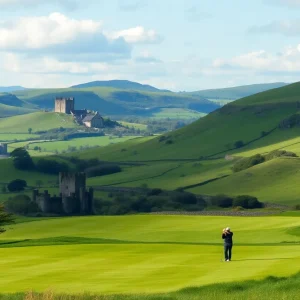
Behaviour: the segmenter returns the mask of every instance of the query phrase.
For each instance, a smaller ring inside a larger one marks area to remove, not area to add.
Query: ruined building
[[[71,98],[56,97],[55,102],[55,112],[60,113],[68,114],[72,115],[76,123],[80,125],[84,125],[89,128],[103,128],[104,126],[104,120],[100,114],[98,112],[94,113],[88,113],[87,109],[77,110],[75,110],[75,98],[71,97]]]
[[[80,214],[87,215],[93,213],[93,190],[91,187],[87,192],[86,187],[86,173],[73,173],[65,172],[59,174],[59,188],[60,192],[59,196],[51,196],[47,190],[40,194],[38,190],[33,190],[33,201],[37,203],[42,212],[46,213],[61,214],[73,215]]]
[[[8,154],[7,149],[7,144],[1,143],[0,144],[0,155],[7,155]]]
[[[72,111],[74,111],[75,103],[75,99],[73,98],[58,98],[58,96],[55,100],[55,112],[60,113],[71,114]]]

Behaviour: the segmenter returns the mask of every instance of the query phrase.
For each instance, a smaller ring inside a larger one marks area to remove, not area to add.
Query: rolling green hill
[[[299,203],[298,167],[300,158],[278,158],[238,173],[233,173],[231,168],[238,157],[248,157],[257,153],[264,154],[277,149],[282,149],[294,152],[300,156],[300,132],[298,115],[300,107],[298,102],[300,90],[300,83],[290,85],[255,95],[231,103],[186,127],[158,137],[149,139],[136,139],[117,145],[113,145],[100,149],[83,151],[78,155],[83,158],[97,157],[109,161],[143,161],[146,165],[142,167],[132,167],[121,173],[103,178],[94,178],[91,184],[96,185],[140,186],[145,183],[150,187],[158,187],[172,189],[182,187],[199,194],[211,194],[224,193],[232,195],[245,194],[256,196],[262,201],[294,205]],[[227,154],[237,158],[233,160],[224,158]],[[225,177],[212,182],[201,183],[217,178]],[[235,146],[239,140],[239,148]]]
[[[32,133],[39,131],[47,130],[60,127],[69,128],[73,128],[77,127],[73,120],[72,116],[70,115],[61,114],[48,112],[49,113],[43,112],[35,112],[29,114],[0,119],[0,133],[28,133],[28,128],[32,128]]]
[[[132,115],[150,117],[156,113],[158,109],[169,108],[181,108],[187,110],[192,110],[204,113],[210,112],[220,107],[219,105],[202,97],[195,95],[184,95],[177,93],[157,91],[153,92],[137,90],[118,89],[110,87],[97,87],[60,89],[46,89],[26,90],[15,92],[15,95],[20,99],[32,104],[37,107],[50,109],[54,109],[54,100],[56,96],[67,97],[75,97],[76,109],[82,109],[86,108],[92,110],[96,110],[105,115],[114,116],[125,116]]]
[[[202,90],[190,93],[193,95],[199,95],[209,99],[216,99],[225,100],[229,99],[233,100],[238,99],[245,97],[262,92],[272,89],[282,87],[287,85],[287,83],[283,83],[279,82],[278,83],[262,84],[257,84],[242,86],[227,88],[220,89],[216,89]]]
[[[26,88],[19,86],[14,86],[4,87],[0,86],[0,93],[8,93],[21,90],[23,90]]]
[[[111,80],[107,81],[96,81],[72,86],[72,88],[80,88],[101,87],[108,87],[120,89],[129,90],[143,91],[154,92],[164,91],[166,90],[161,90],[149,85],[144,85],[139,83],[126,80]]]
[[[3,118],[13,116],[26,114],[34,112],[35,110],[22,107],[19,107],[7,105],[0,103],[0,118]]]

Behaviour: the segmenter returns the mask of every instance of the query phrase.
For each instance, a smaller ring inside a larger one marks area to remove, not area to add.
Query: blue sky
[[[300,80],[300,0],[220,0],[216,1],[208,0],[81,0],[0,0],[0,86],[21,85],[28,87],[65,87],[80,83],[96,80],[125,79],[153,85],[157,87],[177,91],[185,91],[279,81],[294,82]]]

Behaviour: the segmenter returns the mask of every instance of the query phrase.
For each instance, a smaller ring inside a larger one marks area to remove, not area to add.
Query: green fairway
[[[37,112],[29,114],[0,119],[0,133],[28,133],[28,129],[31,128],[33,133],[37,131],[48,130],[61,127],[68,128],[73,128],[77,127],[72,118],[72,116],[68,115],[49,112]]]
[[[281,216],[248,218],[244,217],[206,217],[176,216],[123,216],[121,217],[88,217],[56,219],[22,223],[8,226],[9,230],[0,236],[0,255],[6,259],[0,261],[1,270],[6,270],[0,273],[0,290],[4,293],[30,290],[43,291],[49,288],[56,292],[73,293],[89,292],[110,294],[115,293],[143,293],[166,292],[190,286],[198,286],[212,283],[251,279],[261,279],[268,275],[287,276],[299,271],[300,255],[300,237],[299,233],[300,219],[296,217]],[[235,244],[233,252],[233,261],[228,263],[221,262],[223,250],[220,234],[222,228],[229,225],[233,228]]]

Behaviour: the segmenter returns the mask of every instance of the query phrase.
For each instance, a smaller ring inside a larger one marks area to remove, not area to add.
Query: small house
[[[82,121],[85,126],[91,128],[103,128],[104,126],[104,121],[100,114],[98,112],[95,114],[90,114],[86,115],[86,116]]]

